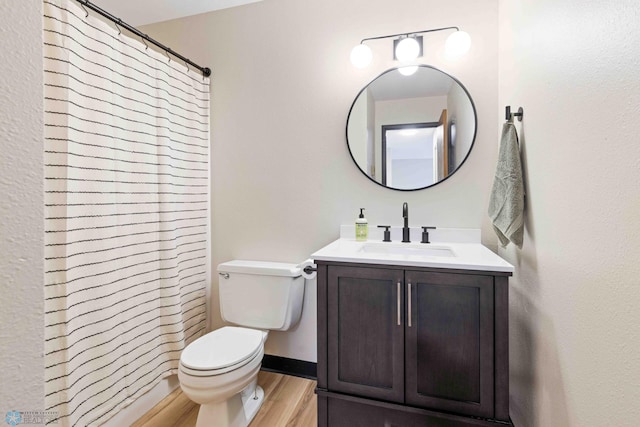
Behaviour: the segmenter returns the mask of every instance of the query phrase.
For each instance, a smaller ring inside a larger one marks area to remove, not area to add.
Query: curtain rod
[[[205,77],[209,77],[211,74],[211,69],[207,67],[203,67],[195,63],[152,38],[130,25],[94,4],[87,0],[76,0],[83,6],[90,9],[113,22],[118,26],[121,26],[142,39],[150,42],[167,53],[172,55],[199,70],[200,70]]]

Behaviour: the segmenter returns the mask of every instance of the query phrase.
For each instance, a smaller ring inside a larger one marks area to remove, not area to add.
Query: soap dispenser
[[[368,221],[364,216],[363,212],[365,208],[360,208],[360,212],[359,216],[355,222],[355,227],[356,241],[366,241],[368,237]]]

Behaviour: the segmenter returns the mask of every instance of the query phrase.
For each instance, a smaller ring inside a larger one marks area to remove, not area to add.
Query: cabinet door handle
[[[408,282],[408,327],[412,327],[412,296],[411,298],[412,284]]]
[[[400,326],[401,324],[401,281],[397,282],[397,325]]]

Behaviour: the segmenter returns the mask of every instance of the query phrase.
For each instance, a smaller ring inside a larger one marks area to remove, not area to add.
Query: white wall
[[[554,0],[500,0],[500,69],[499,80],[500,114],[505,105],[524,108],[524,122],[518,123],[526,172],[526,231],[523,250],[500,251],[517,267],[511,286],[510,314],[511,412],[517,427],[636,427],[640,421],[640,199],[640,25],[640,9],[637,0],[606,1]]]
[[[340,224],[353,224],[360,207],[365,207],[371,228],[378,224],[402,225],[401,204],[408,201],[411,225],[484,228],[483,241],[495,248],[496,242],[486,218],[487,201],[493,172],[487,165],[495,164],[497,131],[497,0],[455,0],[442,3],[434,0],[365,1],[317,0],[272,0],[145,27],[143,31],[170,44],[176,50],[213,70],[212,87],[213,265],[235,258],[297,262],[338,237]],[[366,70],[355,69],[349,62],[350,51],[362,38],[457,24],[471,35],[474,44],[468,56],[457,62],[446,61],[442,52],[447,33],[425,37],[427,51],[424,61],[460,78],[477,104],[480,126],[473,156],[457,174],[433,188],[413,193],[387,190],[368,180],[351,161],[345,139],[345,128],[348,111],[359,90],[392,64],[392,40],[371,42],[375,60]],[[268,341],[266,353],[315,361],[315,285],[308,287],[301,327],[293,333],[272,333]],[[218,307],[217,276],[213,277],[212,307]],[[213,326],[223,323],[214,309]]]
[[[10,410],[27,411],[42,411],[44,407],[43,327],[44,323],[43,260],[43,209],[43,158],[42,17],[42,2],[37,0],[14,2],[0,1],[0,92],[0,255],[0,278],[2,293],[0,308],[0,370],[2,377],[0,381],[0,417]]]

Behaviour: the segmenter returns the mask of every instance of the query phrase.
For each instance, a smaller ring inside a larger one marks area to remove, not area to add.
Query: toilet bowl
[[[264,342],[268,334],[262,331],[237,327],[224,327],[201,337],[189,345],[181,355],[178,373],[181,388],[187,397],[201,406],[196,427],[243,427],[247,426],[262,404],[264,391],[255,383],[264,353]]]
[[[298,267],[292,264],[243,261],[232,261],[218,266],[221,278],[219,285],[221,310],[223,319],[241,326],[226,326],[208,333],[189,344],[181,353],[178,372],[180,386],[187,397],[200,405],[196,427],[247,427],[264,401],[264,391],[257,384],[257,377],[264,354],[264,344],[268,335],[267,330],[287,330],[300,319],[304,289],[304,280]]]

